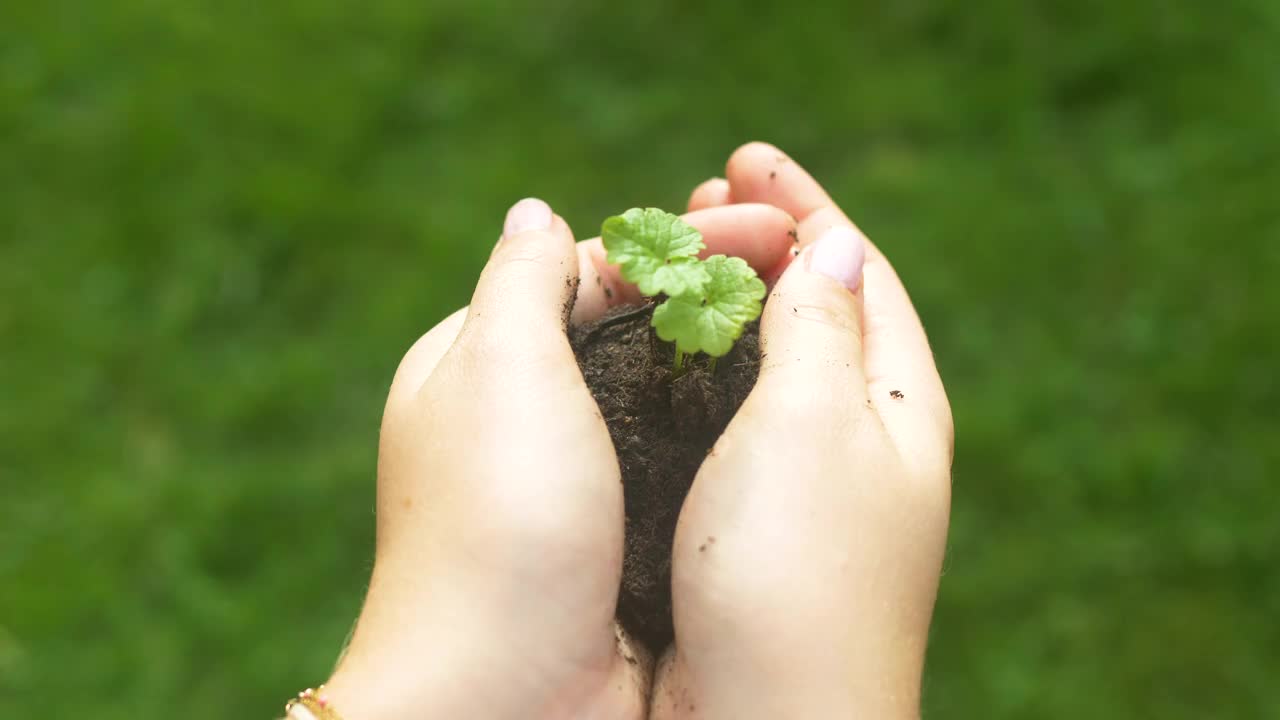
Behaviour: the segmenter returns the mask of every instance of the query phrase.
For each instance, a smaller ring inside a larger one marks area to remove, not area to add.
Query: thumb
[[[507,214],[503,233],[480,277],[459,340],[461,344],[480,343],[486,351],[527,351],[566,347],[565,330],[578,279],[578,258],[572,234],[566,223],[542,200],[527,197],[513,205]]]
[[[767,304],[761,326],[763,358],[758,386],[770,393],[776,389],[793,397],[802,407],[827,408],[833,402],[847,407],[866,404],[867,392],[862,349],[862,268],[865,256],[865,241],[857,231],[846,226],[834,226],[828,229],[793,262],[782,276]]]

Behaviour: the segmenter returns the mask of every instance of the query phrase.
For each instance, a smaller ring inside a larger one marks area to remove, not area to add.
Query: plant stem
[[[681,372],[683,370],[684,362],[684,354],[678,347],[675,352],[674,364],[674,368],[677,373]]]
[[[711,357],[709,365],[709,373],[714,374],[716,370],[718,358],[716,357]]]

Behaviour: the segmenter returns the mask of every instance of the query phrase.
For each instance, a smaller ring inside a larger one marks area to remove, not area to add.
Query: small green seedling
[[[700,261],[696,255],[706,247],[698,230],[674,215],[655,208],[632,208],[621,215],[608,218],[602,226],[602,240],[610,263],[619,265],[622,276],[647,296],[665,295],[666,299],[654,309],[652,324],[661,339],[676,344],[675,371],[683,370],[685,355],[703,352],[712,357],[712,368],[716,360],[728,353],[746,325],[760,315],[766,288],[751,267],[740,258],[715,255]]]

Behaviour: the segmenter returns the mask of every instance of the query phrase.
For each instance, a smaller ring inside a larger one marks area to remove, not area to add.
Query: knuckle
[[[857,316],[857,307],[853,296],[841,285],[833,280],[822,278],[814,278],[821,281],[794,283],[780,291],[771,301],[773,313],[783,313],[787,322],[812,323],[838,332],[860,335],[861,331]]]
[[[501,243],[493,258],[493,270],[518,278],[563,261],[562,253],[555,252],[549,239],[529,237],[533,235],[541,236],[550,234],[542,231],[535,231]]]
[[[852,409],[856,404],[856,398],[821,378],[821,373],[811,371],[807,359],[778,360],[784,369],[779,373],[779,364],[762,369],[761,378],[749,402],[759,408],[761,417],[766,417],[792,435],[803,437],[815,437],[834,428],[847,426],[852,420]]]
[[[851,334],[857,332],[857,324],[847,309],[842,307],[836,307],[834,303],[815,301],[811,299],[807,302],[797,301],[791,311],[795,321],[805,323],[813,323],[837,332]]]

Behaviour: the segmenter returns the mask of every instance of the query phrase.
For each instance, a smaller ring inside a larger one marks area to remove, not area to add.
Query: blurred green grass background
[[[1280,1],[1221,0],[1213,3],[1083,0],[781,4],[658,1],[645,3],[277,0],[69,2],[0,4],[0,718],[51,718],[270,717],[289,693],[323,678],[359,607],[373,549],[373,474],[380,409],[396,361],[412,340],[465,300],[511,201],[533,193],[547,199],[586,237],[613,211],[642,203],[674,208],[743,141],[774,141],[813,171],[897,264],[927,325],[954,407],[958,434],[953,527],[926,678],[926,718],[1280,718],[1280,390],[1275,377],[1280,356]]]

